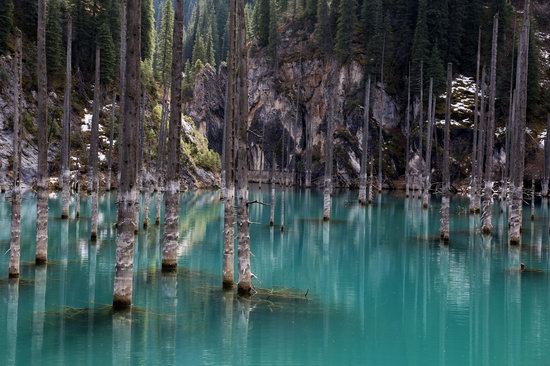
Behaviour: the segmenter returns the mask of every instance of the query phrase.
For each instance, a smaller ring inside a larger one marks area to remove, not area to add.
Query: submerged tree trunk
[[[431,77],[429,87],[428,116],[428,121],[426,139],[426,153],[425,160],[426,164],[424,176],[423,203],[423,208],[426,209],[429,207],[430,192],[431,184],[431,164],[432,142],[432,127],[433,123],[432,106],[435,105],[435,100],[433,97],[433,79]]]
[[[224,289],[231,289],[234,285],[234,226],[235,214],[234,210],[235,198],[235,129],[237,110],[237,88],[236,84],[237,62],[237,0],[230,0],[229,25],[229,54],[227,60],[228,76],[225,106],[225,116],[226,114],[224,141],[225,148],[224,153],[224,169],[225,173],[222,178],[225,180],[224,223],[223,262],[223,274],[222,285]]]
[[[91,240],[96,242],[97,238],[98,216],[98,141],[99,115],[101,107],[100,99],[101,97],[100,72],[100,67],[101,63],[100,58],[100,48],[96,46],[96,54],[95,59],[96,65],[95,76],[94,93],[93,112],[91,133],[90,154],[91,180],[92,184],[91,191],[92,210],[91,227]]]
[[[548,197],[549,188],[550,172],[550,112],[547,117],[547,126],[545,142],[544,154],[545,158],[544,161],[544,169],[543,176],[544,176],[542,184],[542,197]]]
[[[409,66],[407,94],[406,120],[406,128],[405,132],[406,136],[406,140],[405,163],[405,190],[406,198],[409,198],[410,194],[410,114],[411,92],[410,78],[411,80],[410,64]]]
[[[493,27],[493,33],[491,59],[489,103],[489,112],[486,131],[487,141],[486,147],[485,178],[485,184],[483,208],[482,221],[482,232],[486,235],[491,234],[493,229],[492,218],[493,177],[493,155],[494,145],[495,123],[495,110],[496,88],[497,49],[498,43],[498,28],[499,18],[498,13],[494,16]]]
[[[443,241],[448,242],[449,238],[450,224],[449,222],[450,218],[450,173],[449,168],[450,156],[450,129],[451,109],[452,87],[452,64],[449,62],[447,69],[447,81],[446,104],[446,112],[444,138],[444,155],[442,171],[443,171],[443,191],[441,211],[440,232],[440,236]]]
[[[514,58],[515,60],[515,47],[512,47],[511,67],[509,95],[509,106],[508,117],[506,123],[505,148],[505,162],[504,167],[502,170],[500,197],[501,202],[508,201],[508,187],[510,179],[510,159],[511,161],[510,151],[512,132],[511,132],[513,124],[512,118],[514,105],[513,100],[514,83],[513,82],[515,71]],[[514,16],[514,28],[512,41],[515,46],[516,43],[516,20]]]
[[[112,170],[113,150],[114,132],[115,128],[116,108],[115,109],[116,101],[116,93],[117,92],[113,91],[112,100],[112,110],[111,119],[110,132],[109,141],[108,164],[108,169],[106,185],[106,191],[111,191]],[[119,138],[120,140],[120,135]]]
[[[45,264],[47,261],[48,237],[48,169],[47,152],[48,148],[47,133],[48,129],[47,110],[47,105],[48,97],[47,93],[46,54],[45,45],[46,29],[46,0],[38,0],[37,45],[37,68],[36,72],[37,76],[38,95],[37,112],[38,138],[38,167],[37,186],[38,190],[37,211],[36,258],[36,264]]]
[[[509,236],[510,244],[515,245],[519,245],[521,241],[522,208],[523,196],[523,181],[525,150],[525,135],[527,100],[527,85],[530,27],[530,1],[526,0],[525,5],[524,16],[517,57],[516,76],[516,84],[514,96],[514,103],[515,107],[513,108],[514,134],[512,141],[511,154],[516,160],[510,163],[512,180],[511,189],[511,201],[509,219]]]
[[[485,67],[483,67],[482,72],[481,90],[480,113],[477,150],[477,169],[476,176],[477,178],[473,206],[473,213],[479,213],[481,208],[481,196],[483,176],[483,170],[485,157],[484,156],[484,149],[486,142],[486,131],[487,127],[486,110],[486,88],[487,90],[486,81],[486,74]]]
[[[248,73],[247,62],[246,30],[244,8],[244,0],[239,0],[237,6],[237,25],[238,67],[237,71],[238,103],[238,166],[237,184],[238,196],[238,216],[237,220],[238,234],[238,269],[239,273],[238,288],[238,294],[242,296],[250,296],[253,289],[252,282],[252,276],[250,260],[250,247],[248,203],[248,140],[247,136],[248,132],[248,81],[247,77]]]
[[[9,272],[9,278],[17,278],[20,274],[20,235],[21,213],[21,192],[20,188],[21,170],[21,153],[20,112],[22,89],[22,35],[20,30],[16,28],[15,32],[16,36],[15,43],[15,83],[13,105],[14,105],[13,126],[13,181],[12,204],[11,229]]]
[[[161,200],[163,188],[164,176],[164,160],[165,134],[168,115],[168,99],[166,87],[163,93],[163,103],[161,119],[161,124],[159,134],[157,153],[157,175],[156,188],[157,192],[156,197],[155,218],[156,216],[155,223],[156,225],[160,225],[161,205]]]
[[[117,225],[117,238],[113,301],[113,308],[118,309],[124,309],[130,307],[132,302],[133,278],[133,262],[135,238],[135,208],[137,199],[136,180],[136,166],[134,161],[136,154],[138,115],[140,94],[140,59],[141,33],[140,35],[141,9],[140,0],[126,0],[128,38],[127,36],[126,81],[125,92],[122,96],[125,100],[124,104],[123,119],[124,142],[119,159],[120,180]]]
[[[369,125],[370,111],[370,97],[371,81],[371,77],[369,76],[366,86],[364,107],[363,122],[362,145],[362,155],[360,171],[359,203],[362,205],[366,205],[367,193],[367,180],[368,144]]]
[[[67,41],[66,64],[65,87],[64,102],[63,125],[61,149],[61,175],[60,179],[62,191],[62,208],[61,219],[68,219],[69,215],[70,189],[70,169],[69,154],[70,132],[71,97],[72,87],[72,70],[71,66],[72,60],[72,21],[69,14],[69,17],[67,27]]]
[[[183,68],[183,0],[175,0],[175,7],[173,41],[172,73],[171,92],[172,101],[170,111],[169,141],[168,148],[168,157],[166,174],[167,184],[165,195],[165,232],[163,242],[163,250],[162,267],[163,271],[172,271],[176,269],[177,265],[177,253],[179,238],[179,226],[180,160],[180,135],[182,111],[182,92],[181,88]]]
[[[480,128],[478,123],[479,119],[479,94],[480,76],[481,54],[481,28],[480,26],[478,36],[477,62],[476,65],[476,83],[474,99],[474,130],[473,137],[472,160],[470,189],[469,208],[470,213],[476,213],[479,209],[476,205],[477,190],[478,184],[478,179],[480,179],[477,174],[479,161],[478,148],[479,141],[478,140]]]
[[[422,196],[422,183],[423,179],[422,175],[423,155],[423,134],[424,114],[423,95],[424,91],[423,74],[423,61],[421,61],[420,70],[420,77],[419,84],[420,90],[419,113],[419,150],[420,166],[418,170],[415,185],[417,190],[417,196],[420,200]]]
[[[326,155],[325,168],[324,187],[323,218],[324,221],[329,221],[331,216],[332,177],[333,173],[333,140],[334,98],[333,91],[332,89],[329,95],[328,93],[329,114],[327,120],[326,143]],[[335,78],[335,61],[332,62],[330,79]],[[331,81],[331,87],[334,88],[334,81]]]

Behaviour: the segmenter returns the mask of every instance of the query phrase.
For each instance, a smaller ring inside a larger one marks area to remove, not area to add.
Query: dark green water
[[[443,246],[438,242],[439,206],[435,198],[431,210],[421,210],[419,202],[385,194],[372,207],[362,208],[355,205],[356,192],[336,193],[331,223],[321,222],[322,198],[318,192],[287,191],[286,232],[268,227],[269,206],[254,205],[251,212],[252,270],[257,277],[256,287],[293,289],[294,298],[263,294],[244,301],[218,290],[221,281],[222,207],[215,192],[189,193],[182,194],[181,244],[178,275],[162,275],[159,270],[161,229],[153,225],[147,231],[141,230],[136,247],[134,287],[134,309],[130,315],[110,313],[115,249],[114,195],[103,195],[100,200],[100,224],[98,244],[89,243],[89,201],[83,198],[83,217],[78,221],[59,221],[60,205],[58,198],[50,199],[49,266],[35,269],[34,262],[36,202],[32,196],[25,197],[22,212],[22,280],[17,287],[7,281],[10,214],[9,200],[0,198],[0,365],[368,365],[547,365],[550,335],[550,265],[547,204],[538,203],[536,222],[525,221],[523,248],[510,248],[506,243],[506,219],[495,208],[496,234],[492,240],[484,240],[475,232],[479,218],[466,215],[467,201],[453,200],[450,247]],[[521,262],[547,273],[520,273],[516,270]],[[251,191],[251,198],[269,202],[268,192]]]

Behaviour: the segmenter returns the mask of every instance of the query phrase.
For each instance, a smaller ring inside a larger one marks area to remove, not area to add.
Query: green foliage
[[[21,118],[21,123],[25,131],[34,139],[36,139],[38,131],[37,128],[34,117],[27,111],[22,111]]]
[[[433,45],[430,55],[425,65],[425,79],[428,80],[433,77],[434,81],[434,94],[439,95],[446,90],[446,70],[443,64],[437,45]],[[425,83],[426,90],[428,90],[429,83]]]
[[[59,0],[49,0],[47,4],[46,44],[47,71],[50,76],[59,74],[63,66],[64,54],[63,42],[62,39],[63,35],[61,19],[61,9]]]
[[[192,64],[196,65],[199,60],[203,66],[207,61],[207,53],[206,49],[202,35],[199,34],[196,41],[193,49],[193,53]]]
[[[335,47],[335,53],[338,59],[341,63],[345,63],[349,61],[353,53],[352,45],[354,36],[354,32],[357,21],[356,15],[357,5],[355,0],[340,0],[340,10],[337,25],[337,29]]]
[[[328,3],[327,4],[327,0],[318,0],[318,7],[317,22],[315,30],[316,36],[315,34],[316,41],[321,52],[325,57],[328,56],[332,49],[333,45]]]
[[[162,15],[159,30],[157,34],[157,41],[154,58],[154,70],[156,79],[164,86],[167,82],[167,78],[170,77],[172,54],[172,46],[174,22],[174,12],[171,0],[166,0],[163,5],[161,12]]]
[[[276,0],[270,0],[269,19],[269,32],[268,51],[269,57],[274,65],[277,66],[277,49],[279,41],[278,26],[278,17],[279,13],[277,8],[278,8]]]
[[[430,50],[430,45],[428,37],[427,18],[427,0],[419,0],[419,5],[416,26],[414,36],[412,51],[412,62],[413,80],[420,82],[420,66],[422,61],[426,61],[428,58]],[[412,83],[416,86],[420,84]]]
[[[97,44],[100,48],[101,52],[101,80],[102,84],[108,85],[112,83],[115,79],[117,69],[116,54],[113,39],[111,35],[109,26],[107,22],[104,22],[99,29],[97,40]]]
[[[155,38],[154,33],[154,17],[153,0],[141,0],[141,56],[142,60],[147,60],[152,59],[154,52],[154,42]]]
[[[196,166],[214,172],[219,172],[221,167],[221,163],[219,154],[208,148],[208,140],[198,131],[193,127],[190,134],[183,143],[183,150],[184,156]],[[194,126],[193,122],[189,117],[185,117],[186,121],[189,125]]]
[[[14,9],[13,0],[0,0],[0,55],[8,53],[9,49],[8,40],[10,35],[12,31],[13,25]]]
[[[215,59],[216,57],[215,53],[214,44],[212,33],[212,29],[207,33],[206,38],[205,45],[205,61],[212,66],[215,67],[216,63]]]
[[[270,6],[271,8],[270,0],[259,0],[256,2],[255,17],[255,33],[260,47],[264,47],[268,45],[269,41],[270,31]]]
[[[306,0],[305,16],[310,19],[315,21],[317,17],[317,10],[318,0]]]

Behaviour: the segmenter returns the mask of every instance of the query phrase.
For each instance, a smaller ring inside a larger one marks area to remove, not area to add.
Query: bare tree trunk
[[[535,192],[536,190],[535,185],[535,181],[536,180],[532,179],[531,190],[531,221],[534,221],[535,217]]]
[[[479,161],[478,148],[478,138],[480,130],[478,123],[479,119],[479,94],[480,76],[481,54],[481,27],[480,25],[478,36],[477,62],[476,65],[476,83],[474,99],[474,129],[473,138],[472,161],[471,175],[470,198],[469,212],[472,214],[476,213],[479,209],[476,205],[478,179],[480,179],[477,174]]]
[[[272,155],[272,171],[271,175],[272,175],[270,186],[271,193],[271,197],[270,202],[271,202],[270,213],[270,226],[274,226],[275,208],[276,204],[275,185],[275,181],[273,177],[275,168],[275,157],[273,153]]]
[[[431,164],[432,142],[432,127],[433,121],[432,110],[433,105],[435,105],[435,101],[433,97],[433,78],[430,79],[428,109],[429,113],[426,138],[426,154],[425,158],[426,164],[424,177],[423,202],[423,208],[426,209],[429,207],[429,203],[431,183]]]
[[[9,278],[18,278],[20,274],[20,235],[21,213],[21,192],[20,188],[21,172],[21,152],[20,113],[22,90],[22,35],[20,30],[16,28],[15,32],[16,36],[15,43],[15,62],[14,66],[16,78],[13,103],[14,107],[13,124],[13,181],[12,204],[11,229],[9,272]]]
[[[544,176],[542,184],[542,197],[548,197],[549,188],[550,172],[550,112],[547,117],[547,126],[545,144],[544,152],[545,157],[544,162],[544,171],[543,176]]]
[[[247,62],[248,58],[246,42],[246,33],[244,7],[244,0],[239,0],[237,8],[238,44],[238,74],[237,72],[239,110],[238,117],[238,135],[239,139],[238,148],[238,176],[237,180],[238,198],[238,217],[237,221],[238,233],[238,270],[239,274],[238,287],[238,294],[242,296],[250,296],[253,289],[252,282],[252,276],[250,260],[250,247],[248,201],[248,141],[247,137],[248,131],[248,81],[247,77],[248,73]]]
[[[411,87],[410,83],[411,79],[410,64],[409,65],[408,81],[407,96],[406,119],[406,128],[405,132],[406,136],[406,141],[405,164],[405,192],[407,199],[410,195],[410,114],[411,92]]]
[[[329,221],[331,214],[332,177],[333,173],[333,138],[334,130],[333,132],[334,116],[334,91],[332,89],[328,95],[328,102],[329,114],[327,120],[326,145],[326,153],[324,187],[323,217],[323,221]],[[336,70],[336,65],[333,59],[331,67],[331,73],[329,77],[331,78],[330,85],[331,89],[336,88],[334,81]]]
[[[133,278],[133,262],[135,238],[135,210],[137,198],[136,181],[136,167],[135,163],[138,123],[138,115],[141,83],[140,78],[140,60],[141,34],[140,30],[141,14],[140,0],[126,0],[127,28],[128,35],[127,40],[126,77],[125,93],[121,96],[125,99],[124,106],[123,119],[124,142],[119,160],[120,180],[117,225],[117,238],[113,301],[113,308],[118,309],[124,309],[130,307],[132,302]]]
[[[99,180],[98,175],[98,141],[99,115],[101,107],[101,103],[100,101],[101,95],[100,72],[100,48],[96,46],[95,67],[95,78],[94,93],[93,112],[91,133],[90,154],[91,180],[92,184],[91,191],[92,210],[91,227],[91,241],[97,241],[98,214],[98,184]]]
[[[423,68],[424,64],[422,59],[420,69],[420,78],[419,82],[420,90],[419,118],[419,148],[420,166],[418,172],[417,181],[421,184],[415,184],[418,190],[417,195],[418,199],[421,199],[422,195],[422,183],[423,179],[422,175],[423,157],[422,159],[423,153],[423,139],[424,109],[423,91],[424,86],[423,79]]]
[[[157,179],[156,188],[157,192],[156,199],[156,203],[155,224],[160,225],[161,204],[161,200],[163,188],[164,174],[164,149],[166,140],[165,135],[167,121],[168,111],[168,98],[166,88],[163,93],[163,111],[161,117],[161,124],[159,133],[159,137],[157,153]]]
[[[109,149],[108,156],[108,170],[106,186],[106,191],[110,191],[111,189],[112,171],[113,149],[114,132],[115,128],[116,108],[115,109],[116,103],[116,93],[117,92],[113,91],[112,102],[111,127],[110,125]],[[119,138],[120,140],[120,135]]]
[[[509,102],[509,112],[506,126],[505,145],[505,162],[503,171],[502,176],[500,198],[502,202],[507,201],[508,195],[508,186],[510,178],[510,159],[511,161],[510,153],[510,149],[512,132],[511,132],[513,124],[512,120],[513,112],[513,91],[514,85],[513,81],[515,69],[514,65],[515,53],[515,47],[512,47],[512,53],[511,64],[512,64],[510,77]],[[513,37],[512,41],[515,46],[516,43],[516,20],[514,16],[514,26]]]
[[[476,184],[473,207],[473,213],[479,213],[481,206],[481,196],[483,176],[483,169],[485,157],[484,156],[484,149],[486,141],[486,131],[487,127],[486,110],[486,90],[487,88],[485,78],[486,80],[486,74],[485,67],[483,67],[482,71],[481,94],[479,127],[477,149],[477,161]]]
[[[67,45],[66,64],[65,87],[64,103],[63,126],[61,149],[61,175],[60,179],[62,191],[62,208],[61,219],[68,219],[69,215],[70,189],[69,145],[70,141],[70,123],[71,103],[72,81],[72,70],[71,66],[72,54],[72,20],[69,14],[67,29]]]
[[[446,114],[444,138],[444,155],[442,171],[443,169],[443,191],[441,211],[440,234],[441,239],[445,242],[449,241],[450,222],[450,173],[449,168],[450,156],[450,129],[451,109],[452,87],[452,64],[449,62],[447,70],[447,81],[446,104]]]
[[[36,261],[36,264],[45,264],[47,260],[48,234],[48,169],[47,152],[48,148],[47,133],[48,129],[47,110],[48,97],[47,93],[46,54],[45,48],[46,26],[46,0],[38,0],[37,47],[37,76],[38,94],[37,113],[38,135],[38,167],[37,186],[38,190],[37,211]]]
[[[167,184],[165,195],[165,232],[163,242],[163,250],[162,267],[163,271],[174,271],[177,266],[177,253],[179,238],[179,208],[180,180],[179,176],[180,172],[180,135],[182,112],[182,93],[181,88],[183,68],[183,0],[175,0],[175,7],[173,41],[172,73],[171,92],[171,99],[169,135],[167,168],[166,172]]]
[[[230,0],[229,23],[229,52],[227,60],[228,74],[225,107],[225,126],[224,143],[225,147],[224,162],[224,167],[225,173],[223,179],[225,180],[224,223],[223,269],[223,274],[222,285],[224,289],[231,289],[234,285],[234,228],[235,214],[234,210],[235,200],[235,127],[238,109],[237,106],[237,53],[238,44],[237,23],[237,0]]]
[[[127,0],[120,0],[120,57],[119,66],[120,98],[119,105],[120,109],[118,135],[118,150],[119,162],[122,155],[122,150],[124,143],[124,132],[123,128],[124,122],[124,117],[126,88],[126,76],[127,54]],[[117,186],[120,186],[120,174],[121,176],[120,166],[118,166],[118,173]],[[120,191],[119,189],[116,196],[120,195]]]
[[[366,205],[367,183],[367,175],[368,153],[369,117],[370,119],[370,98],[371,80],[370,75],[366,84],[365,95],[363,122],[362,145],[362,155],[360,171],[359,203],[362,205]]]
[[[488,123],[486,131],[487,141],[486,147],[485,178],[485,184],[483,208],[482,221],[482,232],[486,235],[490,235],[493,229],[492,218],[493,179],[493,174],[495,121],[496,78],[497,58],[498,36],[498,28],[499,18],[498,13],[494,16],[493,27],[493,37],[492,41],[490,86],[489,101],[489,110]]]
[[[519,245],[521,241],[521,234],[522,212],[525,147],[525,133],[527,101],[527,83],[530,29],[530,1],[526,0],[525,5],[524,16],[518,51],[516,72],[516,84],[514,100],[514,135],[512,141],[511,155],[518,160],[510,163],[512,176],[511,197],[511,202],[509,218],[509,230],[510,244],[515,245]]]

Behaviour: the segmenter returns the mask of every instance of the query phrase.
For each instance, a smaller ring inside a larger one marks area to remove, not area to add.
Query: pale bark
[[[370,109],[370,100],[371,78],[370,75],[366,84],[363,120],[362,147],[362,155],[360,171],[359,202],[362,206],[366,204],[367,186],[367,180],[368,144],[369,127]]]
[[[91,183],[92,181],[91,192],[92,215],[91,220],[91,240],[93,241],[97,240],[98,214],[98,145],[99,123],[99,115],[101,107],[101,102],[100,67],[101,63],[100,58],[100,48],[96,46],[95,67],[95,74],[94,95],[93,110],[91,132],[90,153]]]
[[[426,209],[429,207],[429,203],[431,183],[431,164],[432,142],[432,131],[433,119],[432,110],[435,103],[433,96],[433,78],[430,79],[428,109],[429,114],[428,121],[426,139],[426,152],[425,161],[426,163],[424,176],[423,203],[423,208]]]
[[[485,82],[486,76],[485,67],[483,67],[482,73],[481,90],[480,113],[477,148],[477,160],[476,185],[474,195],[472,211],[474,213],[479,213],[481,208],[481,196],[483,176],[484,156],[484,149],[486,141],[486,130],[487,126],[486,111],[486,80]]]
[[[545,144],[544,153],[545,158],[544,161],[544,169],[542,187],[542,197],[548,197],[549,188],[550,172],[550,114],[548,114],[547,119],[547,124]]]
[[[479,100],[480,78],[481,52],[481,28],[480,26],[478,36],[477,60],[476,67],[476,83],[474,99],[474,126],[473,141],[472,156],[471,179],[469,202],[469,209],[470,213],[476,213],[479,208],[476,208],[476,199],[478,183],[478,179],[481,179],[477,176],[479,160],[478,147],[479,127],[478,123],[479,119]]]
[[[531,221],[534,221],[535,217],[535,181],[536,180],[532,179],[531,190]]]
[[[47,133],[48,129],[47,110],[47,103],[48,99],[47,90],[46,57],[45,43],[46,11],[46,0],[38,0],[37,45],[37,70],[36,70],[38,90],[37,116],[38,134],[38,167],[37,186],[38,190],[37,213],[36,256],[36,264],[43,264],[47,262],[48,237],[48,169],[47,152],[48,148]]]
[[[525,135],[527,100],[527,85],[528,63],[530,28],[530,1],[526,0],[525,5],[524,16],[517,57],[516,76],[516,85],[514,95],[513,119],[514,123],[514,135],[512,139],[511,154],[516,160],[510,162],[512,179],[511,184],[511,199],[509,219],[509,236],[510,244],[515,245],[519,245],[521,241],[522,208],[523,196],[523,181],[525,150]]]
[[[230,0],[229,23],[229,53],[227,61],[228,75],[225,106],[224,146],[224,169],[225,173],[223,178],[225,182],[224,220],[223,269],[222,285],[224,289],[229,289],[233,288],[234,282],[234,253],[235,189],[235,127],[237,112],[237,88],[236,84],[237,62],[237,0]]]
[[[127,0],[120,0],[120,46],[119,77],[120,89],[119,93],[120,97],[119,106],[120,110],[119,114],[118,143],[118,148],[119,162],[121,157],[124,143],[124,132],[123,128],[124,122],[125,99],[126,91],[126,75],[127,53]],[[118,168],[118,186],[120,183],[120,165]],[[118,190],[117,195],[120,194],[120,190]]]
[[[450,222],[450,173],[449,168],[450,156],[450,129],[451,109],[452,87],[452,64],[449,62],[447,69],[447,81],[446,104],[446,112],[444,138],[444,155],[442,171],[443,171],[443,191],[441,211],[440,230],[440,236],[442,240],[446,242],[449,240]]]
[[[372,204],[374,195],[373,188],[374,190],[373,184],[374,186],[374,171],[373,173],[374,167],[374,163],[372,159],[371,158],[370,165],[370,177],[368,187],[368,203],[369,205]]]
[[[155,224],[158,225],[160,224],[162,192],[164,190],[163,186],[164,180],[164,160],[165,140],[166,142],[165,134],[168,115],[168,93],[165,86],[165,90],[163,94],[162,111],[158,145],[157,152],[157,173],[156,188],[157,192],[156,196],[155,215]]]
[[[109,141],[108,164],[108,169],[106,187],[106,191],[111,191],[112,170],[113,150],[114,132],[115,128],[116,108],[115,109],[116,101],[116,93],[117,92],[113,91],[112,102],[112,108],[111,121]],[[119,138],[120,141],[120,135]]]
[[[70,15],[69,16],[67,27],[67,41],[66,64],[65,87],[64,102],[63,125],[61,149],[61,175],[60,179],[62,191],[62,208],[61,219],[68,219],[69,215],[70,191],[70,166],[69,155],[70,133],[71,96],[72,88],[72,70],[71,66],[72,54],[72,21]]]
[[[177,252],[179,240],[179,207],[180,179],[179,175],[181,166],[180,161],[181,150],[180,143],[180,136],[182,112],[182,90],[181,90],[183,67],[183,0],[175,0],[175,6],[173,40],[173,45],[171,95],[172,101],[170,111],[170,118],[167,167],[166,171],[167,187],[165,194],[165,232],[163,242],[163,250],[162,267],[163,271],[174,271],[177,267]]]
[[[331,93],[327,93],[328,101],[329,114],[327,117],[326,140],[326,157],[325,166],[324,189],[323,193],[324,197],[323,202],[323,221],[329,221],[331,216],[332,174],[333,176],[333,138],[334,130],[333,132],[334,116],[334,99],[333,90]],[[336,68],[335,61],[332,61],[330,78],[334,78],[335,76]],[[335,86],[333,81],[331,81],[330,85],[333,89]]]
[[[415,185],[417,190],[417,196],[419,200],[422,196],[422,180],[423,182],[422,172],[423,158],[422,160],[423,152],[423,135],[424,113],[424,104],[423,106],[424,101],[423,97],[424,89],[423,91],[424,86],[423,71],[423,61],[421,61],[420,70],[420,78],[419,82],[420,92],[419,115],[419,150],[418,154],[420,158],[420,166],[419,171],[417,174],[417,181]],[[417,183],[420,182],[420,184]]]
[[[482,219],[482,232],[486,235],[491,234],[493,229],[492,216],[493,179],[493,164],[495,125],[495,110],[496,88],[497,49],[498,45],[498,28],[499,18],[498,13],[494,16],[491,61],[490,82],[489,103],[489,110],[486,133],[487,139],[486,147],[485,176],[485,184]]]
[[[20,235],[21,213],[21,191],[20,187],[21,173],[21,146],[20,113],[22,90],[22,35],[20,30],[16,28],[15,53],[15,86],[13,103],[14,107],[13,124],[13,181],[12,204],[11,229],[9,270],[9,278],[17,278],[20,274]]]
[[[130,307],[132,302],[133,276],[133,262],[136,224],[135,219],[135,208],[137,199],[136,180],[136,168],[134,160],[136,153],[137,131],[140,91],[140,50],[141,44],[140,35],[141,8],[139,0],[126,0],[127,20],[127,38],[126,79],[125,94],[121,97],[125,98],[123,117],[124,144],[119,159],[120,180],[117,225],[117,239],[115,265],[115,273],[113,290],[113,308],[118,309],[124,309]]]
[[[410,64],[409,67],[407,92],[407,96],[406,119],[406,127],[405,131],[406,137],[406,142],[405,163],[405,192],[407,199],[410,195],[410,114],[411,92],[410,78],[411,80]]]
[[[511,142],[513,121],[512,120],[514,104],[513,101],[514,100],[513,93],[514,84],[513,82],[515,70],[514,60],[515,58],[515,47],[513,47],[512,50],[510,81],[509,98],[509,106],[508,117],[506,123],[505,148],[505,162],[504,167],[502,170],[502,174],[500,198],[502,202],[507,201],[508,199],[508,186],[510,178],[510,169],[511,171],[510,162],[511,158],[510,154],[511,150]],[[515,46],[516,43],[516,20],[514,16],[514,24],[513,37],[512,41]],[[506,208],[506,205],[502,206]]]
[[[239,274],[238,285],[238,293],[242,296],[250,296],[253,290],[251,266],[250,259],[250,244],[248,202],[248,141],[247,137],[248,133],[248,71],[247,62],[248,58],[246,42],[246,33],[244,7],[244,0],[238,0],[237,11],[238,65],[237,73],[238,91],[238,165],[237,184],[238,216],[237,220],[238,234],[238,270]]]

